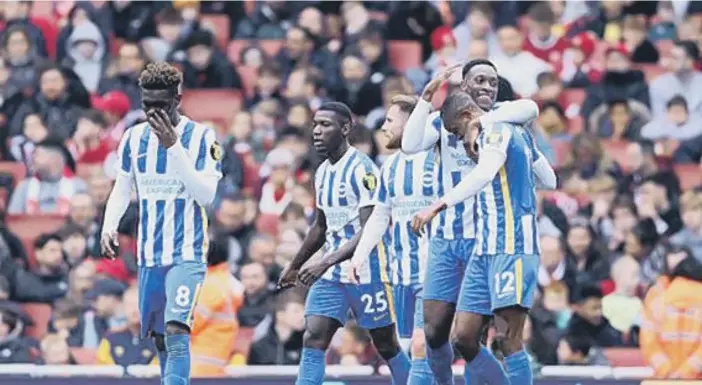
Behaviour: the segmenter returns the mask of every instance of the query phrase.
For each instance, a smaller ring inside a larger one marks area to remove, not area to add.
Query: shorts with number
[[[392,297],[392,290],[390,285],[381,282],[375,283],[355,285],[320,279],[312,285],[306,299],[305,316],[321,316],[338,320],[343,325],[346,321],[349,309],[353,312],[360,327],[370,330],[390,325],[395,322],[394,303]]]
[[[475,239],[461,239],[447,240],[442,238],[434,237],[430,240],[428,261],[427,261],[424,285],[424,299],[439,301],[456,304],[465,270],[469,259],[472,254],[475,243]]]
[[[512,306],[518,306],[528,309],[533,305],[537,282],[537,277],[539,265],[539,255],[473,255],[466,271],[457,308],[458,311],[489,315],[493,314],[495,310]]]
[[[397,285],[393,287],[393,295],[395,302],[395,307],[397,314],[397,327],[400,338],[411,338],[412,334],[415,329],[423,329],[424,325],[423,306],[423,289],[421,284],[413,285]]]
[[[206,274],[206,265],[200,262],[188,261],[175,265],[147,267],[140,267],[138,274],[139,296],[139,306],[141,321],[141,337],[146,337],[150,331],[156,333],[163,334],[165,325],[169,322],[176,322],[192,327],[193,312]]]

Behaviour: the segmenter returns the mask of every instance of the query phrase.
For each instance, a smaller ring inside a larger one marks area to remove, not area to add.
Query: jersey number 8
[[[360,299],[364,304],[364,313],[368,314],[372,314],[378,312],[385,312],[388,308],[388,303],[384,291],[380,291],[375,293],[375,298],[369,294],[363,294]]]
[[[190,288],[184,285],[180,285],[176,290],[176,294],[175,301],[177,306],[184,307],[188,306],[190,302]]]

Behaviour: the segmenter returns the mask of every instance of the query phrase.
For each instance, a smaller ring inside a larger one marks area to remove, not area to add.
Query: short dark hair
[[[78,318],[83,314],[83,309],[81,305],[69,299],[61,299],[55,303],[53,313],[54,319]]]
[[[607,101],[607,106],[609,110],[610,110],[616,106],[623,105],[627,110],[631,110],[629,105],[628,100],[621,98],[614,98],[612,99]]]
[[[34,241],[33,245],[35,249],[42,249],[51,241],[56,241],[60,243],[61,239],[58,234],[54,233],[46,233],[41,235]]]
[[[199,45],[203,45],[207,47],[214,47],[214,43],[215,41],[214,37],[212,33],[206,30],[196,30],[189,35],[185,43],[186,49]]]
[[[257,72],[259,77],[266,75],[277,76],[275,77],[280,77],[282,73],[281,66],[275,61],[266,61],[260,66]]]
[[[694,61],[698,61],[700,58],[700,51],[698,47],[696,42],[687,40],[677,40],[674,45],[682,48],[685,52],[688,58],[692,59]]]
[[[544,102],[543,103],[540,109],[542,112],[548,110],[548,109],[552,109],[556,110],[557,113],[561,119],[567,119],[565,112],[561,105],[556,101],[550,100]]]
[[[497,73],[497,67],[490,60],[481,58],[477,58],[479,59],[474,59],[465,64],[462,69],[462,77],[464,80],[470,70],[475,67],[481,65],[486,65],[492,67]]]
[[[440,116],[443,122],[454,122],[460,113],[471,106],[477,106],[469,94],[463,91],[456,91],[447,96],[440,110]]]
[[[590,298],[601,299],[603,298],[603,294],[601,288],[595,284],[587,283],[583,283],[578,285],[574,291],[572,301],[574,303],[582,303]]]
[[[528,17],[535,22],[540,23],[546,23],[553,24],[556,20],[555,15],[548,3],[542,2],[538,2],[530,7],[528,11]]]
[[[656,227],[655,221],[650,218],[643,218],[632,228],[631,233],[638,239],[642,246],[647,247],[652,247],[656,245],[660,239]]]
[[[339,118],[341,124],[353,124],[353,114],[350,108],[345,104],[341,102],[332,101],[323,103],[318,109],[318,111],[327,111],[334,112]]]
[[[563,338],[569,346],[572,352],[577,353],[581,353],[584,357],[588,356],[592,347],[592,341],[590,337],[574,334],[566,334]]]
[[[148,64],[139,77],[139,85],[142,89],[155,90],[168,90],[177,91],[182,81],[182,73],[175,67],[165,62],[155,62]]]
[[[496,101],[497,102],[511,101],[516,99],[516,95],[510,82],[506,79],[498,75],[498,89]]]
[[[81,118],[88,120],[93,123],[103,128],[107,128],[108,124],[104,116],[100,111],[93,109],[88,109],[81,114]]]
[[[475,12],[479,12],[485,15],[488,19],[492,19],[494,15],[494,11],[489,1],[475,1],[470,3],[469,14]]]
[[[66,77],[63,72],[60,66],[51,62],[47,62],[39,66],[38,71],[38,77],[40,80],[42,76],[47,72],[54,70],[58,71],[62,76],[65,80]]]
[[[161,24],[180,24],[183,22],[183,18],[181,14],[178,10],[171,6],[167,6],[160,11],[156,14],[155,19],[156,23]]]
[[[666,103],[666,108],[670,108],[674,106],[682,106],[687,112],[688,110],[688,104],[684,96],[683,96],[679,94],[674,96]]]
[[[295,202],[291,202],[283,211],[281,214],[281,220],[285,221],[286,220],[291,217],[296,218],[306,218],[305,212],[305,208],[300,204]]]
[[[397,105],[401,111],[409,114],[413,111],[417,104],[419,100],[418,96],[412,95],[397,95],[391,99],[391,105]]]
[[[550,84],[557,83],[561,83],[560,78],[550,71],[545,71],[547,72],[542,72],[538,74],[536,78],[537,86],[540,88]]]
[[[275,299],[274,306],[276,312],[281,311],[285,311],[288,304],[296,303],[302,305],[305,303],[304,296],[295,289],[288,289],[290,290],[283,291],[278,294]]]

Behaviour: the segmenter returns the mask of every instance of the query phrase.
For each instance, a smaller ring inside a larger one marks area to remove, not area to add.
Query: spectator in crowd
[[[587,192],[588,187],[587,182],[593,179],[607,175],[617,178],[621,177],[621,172],[618,164],[611,159],[604,151],[601,144],[595,135],[588,133],[582,133],[575,136],[571,144],[571,153],[569,158],[561,170],[564,190],[569,193],[574,194]]]
[[[570,47],[563,53],[563,59],[558,68],[560,68],[559,75],[565,85],[569,88],[585,88],[600,81],[601,71],[596,66],[592,65],[590,60],[596,49],[597,37],[593,33],[588,31],[574,36],[570,41]]]
[[[183,86],[190,88],[230,88],[241,89],[242,85],[240,76],[232,64],[228,62],[226,57],[216,46],[213,35],[207,31],[195,31],[188,38],[185,44],[187,52],[185,60],[183,62]]]
[[[461,61],[458,53],[456,47],[457,43],[450,26],[440,26],[431,33],[430,37],[433,53],[431,57],[426,61],[425,66],[430,72],[432,78],[437,74],[446,68],[456,64]]]
[[[116,329],[105,334],[98,348],[96,362],[101,365],[117,365],[126,367],[132,365],[147,365],[158,362],[158,355],[155,347],[153,343],[150,339],[143,339],[139,337],[141,328],[140,322],[138,290],[136,286],[132,286],[124,292],[122,300],[122,307],[126,313],[127,323],[126,327]]]
[[[682,228],[682,224],[678,207],[678,198],[680,195],[680,189],[678,181],[674,175],[667,172],[657,172],[644,180],[634,191],[634,196],[638,213],[641,218],[649,218],[653,220],[658,234],[668,236],[673,234]]]
[[[72,269],[69,275],[69,286],[67,295],[67,299],[82,305],[86,305],[85,296],[88,291],[93,288],[96,277],[96,265],[94,261],[90,260],[85,260]]]
[[[30,13],[32,6],[32,1],[8,1],[3,4],[3,11],[4,29],[1,35],[0,41],[6,41],[7,37],[4,35],[9,34],[12,27],[18,27],[25,30],[31,41],[31,45],[37,49],[37,54],[43,57],[47,56],[46,42],[43,34],[39,27],[30,20]]]
[[[287,30],[283,47],[276,57],[274,61],[280,64],[284,79],[291,73],[293,69],[301,66],[308,65],[324,71],[327,59],[322,52],[314,52],[314,42],[309,31],[299,26],[294,26]]]
[[[465,20],[463,20],[454,28],[453,33],[457,42],[456,52],[462,60],[466,58],[462,55],[465,55],[470,51],[469,46],[476,41],[484,41],[486,46],[486,51],[492,54],[499,54],[501,49],[496,34],[493,29],[494,13],[490,3],[475,2],[477,3],[470,3],[470,9],[466,16]]]
[[[597,234],[585,218],[575,218],[570,221],[570,225],[566,237],[566,244],[568,259],[568,263],[575,271],[577,282],[600,282],[608,278],[610,269],[608,260],[597,238]]]
[[[547,138],[556,138],[567,135],[568,121],[563,108],[555,101],[547,101],[540,105],[540,114],[536,121],[538,125]]]
[[[56,284],[65,290],[67,287],[67,271],[68,267],[64,260],[61,239],[55,234],[44,234],[35,240],[34,245],[34,252],[36,261],[36,265],[33,269],[33,273],[46,285]]]
[[[97,214],[96,205],[91,195],[86,192],[75,194],[70,201],[71,210],[67,220],[67,225],[71,225],[76,227],[81,230],[87,241],[86,247],[91,251],[91,255],[95,256],[99,255],[99,224],[97,221]]]
[[[617,330],[612,326],[607,318],[603,316],[602,309],[602,301],[603,295],[600,289],[596,286],[588,283],[580,284],[573,294],[573,305],[574,312],[569,322],[567,330],[567,334],[577,336],[581,336],[590,339],[594,346],[603,347],[620,346],[624,344],[624,337],[622,333]]]
[[[648,364],[653,368],[656,378],[698,380],[702,374],[698,365],[700,346],[700,319],[697,315],[702,313],[702,305],[697,294],[702,288],[702,267],[686,248],[676,248],[668,251],[665,257],[665,273],[657,279],[655,285],[648,291],[644,304],[643,320],[640,335],[641,350]]]
[[[630,103],[638,102],[647,107],[649,106],[649,89],[642,71],[638,70],[632,68],[632,64],[628,51],[622,46],[614,46],[607,49],[605,63],[605,71],[600,83],[588,87],[586,91],[587,95],[580,112],[587,122],[592,113],[601,105],[613,100],[626,100]]]
[[[544,287],[548,286],[554,282],[562,281],[569,287],[574,287],[576,282],[576,274],[571,264],[569,264],[566,258],[566,251],[562,239],[551,236],[541,236],[539,243],[541,251],[541,264],[539,268],[538,279],[539,286]]]
[[[6,59],[6,65],[10,72],[7,86],[11,86],[19,90],[32,89],[36,80],[37,72],[37,68],[41,61],[37,49],[34,45],[26,26],[18,26],[8,27],[3,34],[2,47],[2,51],[3,55]]]
[[[216,211],[215,218],[215,227],[218,231],[214,241],[215,244],[220,245],[227,254],[231,271],[234,273],[238,271],[244,260],[246,260],[249,243],[255,232],[253,225],[247,219],[247,209],[245,199],[240,195],[230,195],[222,198]]]
[[[696,114],[702,113],[702,74],[696,69],[695,65],[700,59],[700,52],[696,43],[692,41],[682,41],[676,41],[669,54],[670,58],[664,62],[665,66],[669,72],[660,76],[651,82],[650,91],[651,109],[654,117],[662,117],[666,115],[668,102],[676,95],[682,95],[687,102],[688,110]]]
[[[604,1],[597,4],[594,12],[591,11],[583,17],[574,21],[567,32],[570,34],[576,34],[586,30],[594,32],[599,39],[611,44],[618,44],[621,38],[621,22],[624,15],[623,11],[624,7],[624,2],[620,1]]]
[[[624,18],[622,25],[622,39],[627,51],[631,53],[631,59],[633,63],[642,64],[656,64],[659,60],[659,52],[655,46],[647,37],[647,28],[646,21],[635,15],[630,15]]]
[[[41,341],[40,346],[42,363],[46,365],[76,365],[77,363],[71,353],[65,337],[59,334],[47,334]]]
[[[266,158],[264,166],[269,169],[269,173],[267,181],[263,184],[259,206],[259,209],[262,214],[270,214],[280,216],[288,205],[292,200],[291,188],[294,184],[293,173],[295,166],[295,161],[294,156],[289,150],[278,148],[270,152]]]
[[[282,77],[280,66],[274,62],[268,62],[262,64],[257,71],[256,83],[254,91],[254,97],[246,102],[251,106],[258,104],[260,101],[268,99],[275,99],[279,101],[282,99],[281,92]]]
[[[510,83],[516,93],[523,97],[530,97],[535,94],[538,89],[536,82],[536,78],[540,73],[552,71],[552,67],[545,61],[536,57],[532,53],[522,49],[523,41],[523,37],[517,28],[511,25],[501,26],[497,32],[501,49],[502,55],[496,55],[491,52],[490,58],[497,68],[498,73]]]
[[[76,129],[70,141],[70,149],[75,160],[79,163],[89,165],[97,165],[102,166],[113,148],[112,144],[106,135],[108,126],[107,122],[101,112],[96,110],[86,110],[81,116],[77,123]]]
[[[528,18],[528,32],[524,41],[524,50],[529,52],[538,58],[557,68],[562,61],[563,55],[570,45],[569,40],[564,36],[559,36],[554,32],[554,28],[556,21],[556,17],[550,5],[544,1],[531,6],[527,14]]]
[[[605,366],[609,364],[602,351],[593,346],[592,340],[585,336],[571,334],[567,334],[560,339],[557,350],[558,360],[558,365],[600,365]]]
[[[236,341],[239,326],[237,319],[238,310],[242,306],[244,298],[244,289],[241,283],[232,275],[227,262],[226,254],[215,253],[211,250],[208,254],[208,267],[207,272],[194,313],[193,325],[191,329],[192,340],[191,345],[192,376],[197,377],[220,377],[225,375],[224,369],[229,362],[232,354],[231,344],[223,344],[222,341]]]
[[[630,170],[628,174],[624,177],[624,181],[619,185],[618,192],[630,194],[650,177],[659,172],[660,167],[656,158],[655,148],[652,142],[644,141],[629,143],[626,149],[627,158],[629,163]]]
[[[641,281],[643,285],[647,287],[654,283],[658,276],[664,272],[664,261],[665,251],[663,246],[659,242],[660,238],[656,228],[655,222],[650,218],[644,218],[636,224],[626,238],[624,249],[625,253],[637,259],[642,266],[641,273]]]
[[[597,113],[600,108],[597,109],[591,114],[589,127],[596,131],[598,136],[616,141],[626,140],[627,141],[635,141],[640,140],[643,123],[643,120],[647,118],[648,112],[640,109],[641,104],[631,103],[627,100],[621,99],[611,99],[606,104],[606,110],[603,115]],[[639,108],[638,112],[633,110]]]
[[[102,95],[112,91],[118,90],[124,92],[128,97],[131,103],[130,105],[131,109],[138,109],[141,105],[141,99],[140,90],[138,84],[138,78],[146,62],[145,53],[139,44],[132,42],[125,42],[120,47],[116,59],[116,69],[115,73],[102,79],[99,86],[98,93]]]
[[[98,87],[106,66],[105,57],[106,46],[101,33],[97,26],[87,19],[74,26],[67,43],[69,47],[67,57],[68,67],[72,69],[79,77],[84,87],[91,93],[97,91]]]
[[[680,207],[682,220],[684,227],[670,238],[671,243],[679,247],[685,246],[689,247],[694,258],[702,263],[702,193],[693,190],[685,192],[680,201]]]
[[[72,223],[66,225],[60,230],[58,234],[61,238],[62,242],[62,249],[64,253],[65,259],[70,268],[72,268],[78,265],[88,257],[88,250],[86,237],[82,229],[78,226]]]
[[[124,284],[113,279],[107,278],[103,278],[96,281],[91,288],[85,294],[85,298],[89,303],[91,308],[85,311],[94,314],[94,322],[96,331],[99,336],[104,336],[107,331],[122,327],[125,325],[125,310],[122,305],[123,297],[126,288]]]
[[[83,29],[78,35],[88,36],[91,40],[95,38],[95,44],[102,47],[100,54],[96,59],[101,61],[107,58],[108,54],[108,37],[111,27],[111,17],[103,12],[99,12],[93,4],[89,2],[76,2],[70,9],[64,20],[65,22],[57,38],[56,45],[56,54],[58,62],[70,61],[74,47],[74,43],[71,38],[77,29]],[[94,27],[98,28],[98,34],[93,36]],[[93,25],[87,28],[83,24],[85,22]],[[89,30],[91,34],[85,34]]]
[[[60,143],[52,139],[47,139],[39,143],[33,154],[33,161],[34,171],[33,176],[20,182],[13,194],[7,209],[8,213],[15,214],[45,214],[54,213],[64,215],[68,214],[70,210],[70,201],[73,195],[86,190],[85,182],[73,175],[72,167],[67,163],[72,161],[67,153],[67,149]]]
[[[304,301],[303,296],[293,290],[279,295],[275,302],[275,308],[273,314],[266,317],[256,328],[248,360],[248,365],[299,365],[304,327]]]
[[[530,311],[529,317],[532,327],[530,348],[539,363],[546,365],[554,365],[558,363],[558,357],[556,353],[560,337],[562,336],[571,316],[571,312],[568,303],[569,289],[563,282],[555,281],[543,289],[541,297],[536,301],[535,305]]]
[[[252,238],[249,244],[248,253],[248,257],[250,261],[262,264],[265,269],[269,282],[277,282],[282,269],[282,268],[275,263],[275,251],[277,247],[277,240],[269,234],[258,233]]]
[[[0,356],[0,364],[23,364],[34,363],[36,360],[36,355],[33,351],[32,342],[22,336],[26,325],[21,314],[17,314],[22,310],[10,302],[3,300],[0,304],[0,352],[4,352]]]
[[[364,329],[360,328],[354,321],[348,321],[341,331],[340,341],[330,349],[328,363],[347,366],[369,365],[373,367],[378,367],[381,362],[376,350],[372,345],[369,333]]]
[[[352,52],[344,55],[341,61],[340,68],[341,77],[343,80],[344,87],[333,91],[333,98],[348,105],[354,113],[360,116],[366,116],[374,109],[382,105],[382,90],[380,84],[382,80],[382,76],[371,76],[369,64],[365,60],[360,53]]]
[[[41,115],[34,113],[26,115],[24,120],[22,129],[22,133],[11,138],[10,145],[10,152],[14,160],[24,163],[28,171],[33,170],[33,154],[37,144],[48,138],[50,134],[49,130],[44,123]]]
[[[165,61],[174,50],[178,49],[182,45],[184,37],[184,25],[185,21],[179,11],[171,7],[165,7],[156,14],[155,19],[157,36],[148,38],[142,40],[142,46],[146,55],[153,61]]]
[[[388,58],[387,48],[383,39],[383,32],[381,28],[373,26],[365,29],[360,35],[357,47],[361,55],[369,65],[369,71],[371,78],[377,78],[381,76],[389,75],[392,71],[389,65]]]
[[[38,71],[39,91],[34,96],[24,101],[13,114],[10,123],[10,134],[15,135],[22,133],[22,126],[27,115],[34,113],[39,114],[49,129],[51,135],[64,140],[70,137],[74,132],[78,118],[84,107],[78,101],[73,93],[85,92],[74,89],[75,87],[82,88],[82,85],[71,82],[60,68],[54,65],[47,65]]]
[[[690,114],[687,101],[682,95],[676,95],[669,100],[666,104],[666,114],[656,118],[644,126],[641,131],[643,138],[650,140],[661,140],[672,139],[680,141],[692,139],[702,135],[702,117],[698,114]]]
[[[612,265],[611,275],[615,288],[613,292],[605,296],[602,300],[602,310],[603,314],[610,322],[613,327],[623,333],[629,333],[639,316],[640,317],[643,304],[638,295],[640,280],[640,265],[633,257],[626,255],[616,260]]]
[[[245,18],[239,23],[234,37],[237,39],[247,39],[251,38],[264,39],[282,39],[285,35],[285,30],[290,26],[291,20],[291,3],[281,2],[272,2],[268,3],[256,3],[256,9],[250,18]]]
[[[91,325],[85,322],[82,306],[68,299],[62,299],[56,302],[52,316],[49,325],[49,332],[59,334],[65,338],[69,347],[75,347],[96,348],[99,338],[93,329],[90,328]]]
[[[259,262],[251,262],[242,266],[240,274],[241,282],[244,288],[244,297],[243,304],[238,314],[238,320],[242,327],[252,327],[258,325],[266,316],[269,312],[272,298],[272,293],[268,287],[269,281],[267,277],[264,265]]]

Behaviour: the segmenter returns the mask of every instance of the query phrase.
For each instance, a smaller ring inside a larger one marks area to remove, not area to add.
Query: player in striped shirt
[[[328,158],[317,168],[315,176],[316,218],[298,253],[281,275],[279,287],[287,287],[297,282],[310,287],[305,306],[306,327],[297,385],[321,385],[324,379],[325,353],[335,332],[345,323],[349,309],[353,311],[359,326],[368,329],[377,351],[389,365],[395,384],[406,384],[410,366],[409,357],[401,350],[395,331],[394,306],[389,278],[389,265],[384,247],[381,243],[369,253],[365,266],[357,272],[358,285],[351,283],[347,267],[361,236],[361,231],[373,209],[378,182],[378,169],[370,158],[350,145],[347,138],[353,126],[351,110],[343,103],[331,102],[322,105],[313,117],[313,143],[317,150]],[[311,257],[321,249],[321,256]]]
[[[426,353],[422,304],[422,290],[428,245],[425,238],[417,237],[410,227],[412,216],[421,209],[431,204],[436,196],[434,178],[436,151],[430,150],[410,155],[397,151],[385,160],[380,176],[380,185],[377,195],[377,201],[351,262],[349,276],[355,276],[355,271],[362,268],[372,250],[382,239],[390,223],[390,237],[386,244],[391,254],[394,296],[397,312],[398,333],[404,345],[410,347],[412,362],[409,385],[433,385],[433,376],[426,357]],[[387,148],[393,150],[400,149],[404,127],[410,114],[417,103],[417,97],[399,96],[393,99],[387,113],[382,129],[388,138]]]
[[[454,333],[457,348],[468,362],[468,367],[493,384],[529,385],[533,383],[529,359],[522,346],[522,332],[528,309],[532,306],[537,283],[539,252],[537,244],[536,203],[535,191],[537,187],[551,189],[556,187],[556,176],[545,157],[537,150],[532,137],[522,126],[508,123],[498,123],[475,119],[485,114],[468,94],[460,92],[448,97],[441,111],[442,118],[448,129],[466,141],[462,144],[472,150],[474,144],[470,131],[480,129],[477,139],[478,164],[458,185],[439,200],[415,216],[412,226],[415,231],[420,231],[438,212],[477,196],[478,223],[475,252],[467,268],[458,302]],[[487,365],[479,354],[481,331],[492,314],[495,318],[496,338],[505,357],[506,376],[487,376],[485,370]]]
[[[204,208],[214,200],[216,187],[221,177],[221,149],[215,139],[214,131],[179,114],[177,108],[180,102],[182,75],[177,69],[165,63],[150,63],[142,73],[139,80],[142,96],[142,107],[147,117],[147,122],[132,127],[123,135],[118,151],[118,171],[114,186],[107,203],[101,239],[103,254],[112,259],[115,255],[117,226],[129,203],[134,186],[139,206],[139,223],[137,255],[139,268],[138,277],[142,337],[152,337],[158,350],[162,381],[166,385],[184,385],[190,382],[190,329],[199,292],[205,277],[208,245],[207,217]]]
[[[426,278],[424,286],[424,317],[429,359],[436,381],[439,385],[453,384],[451,365],[453,358],[453,349],[449,343],[449,336],[461,285],[469,257],[473,251],[475,239],[475,199],[469,199],[442,212],[434,224],[429,249]],[[430,113],[432,97],[458,67],[454,66],[441,73],[426,86],[421,99],[410,116],[402,142],[403,152],[410,153],[426,150],[439,144],[439,166],[436,173],[438,181],[437,192],[440,197],[458,184],[476,164],[468,155],[458,136],[448,131],[438,112]],[[525,100],[495,104],[498,88],[498,77],[494,65],[488,60],[478,59],[467,63],[462,70],[463,79],[461,87],[476,100],[481,109],[489,112],[486,119],[524,123],[534,119],[538,114],[538,108],[533,101]],[[490,363],[497,364],[497,360],[488,349],[480,351]],[[490,376],[499,376],[498,372]],[[465,381],[471,381],[467,375]]]

